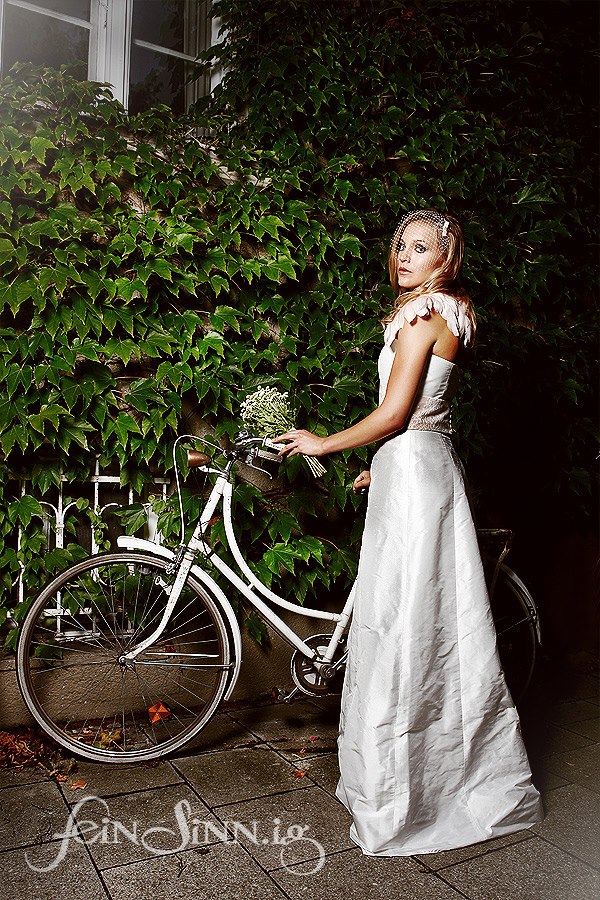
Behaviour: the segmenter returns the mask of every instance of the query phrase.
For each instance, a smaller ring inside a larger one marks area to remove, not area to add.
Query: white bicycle
[[[276,448],[267,440],[240,432],[229,451],[213,446],[224,462],[218,466],[205,454],[190,450],[187,463],[214,477],[214,483],[190,540],[175,550],[130,535],[118,538],[119,551],[93,556],[76,563],[46,585],[33,602],[23,622],[17,650],[17,679],[26,705],[43,730],[66,749],[89,760],[122,763],[154,759],[181,748],[206,726],[222,701],[231,697],[242,663],[242,641],[238,622],[227,596],[207,569],[207,560],[292,647],[291,674],[295,686],[286,699],[299,692],[313,696],[339,692],[346,658],[346,635],[352,611],[352,594],[339,613],[303,607],[274,593],[252,572],[235,538],[232,515],[235,466],[240,462],[264,471],[280,463]],[[502,539],[505,546],[491,568],[490,588],[500,654],[515,700],[526,689],[531,677],[540,638],[537,608],[524,583],[504,564],[511,533],[504,530],[484,533]],[[234,571],[206,540],[207,530],[220,503],[227,542],[238,570]],[[279,616],[274,607],[329,623],[329,629],[303,639]],[[180,500],[182,536],[185,524]]]

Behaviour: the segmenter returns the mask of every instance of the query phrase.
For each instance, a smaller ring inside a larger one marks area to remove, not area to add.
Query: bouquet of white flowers
[[[266,438],[274,438],[278,433],[287,431],[295,426],[294,418],[288,398],[288,393],[279,391],[275,388],[265,388],[259,389],[247,397],[241,404],[241,416],[244,424],[258,436]],[[323,465],[315,458],[302,455],[315,477],[321,477],[326,471]]]

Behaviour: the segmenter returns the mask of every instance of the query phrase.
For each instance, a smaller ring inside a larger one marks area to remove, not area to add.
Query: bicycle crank
[[[291,660],[291,673],[293,681],[303,693],[313,696],[321,696],[332,693],[340,693],[342,686],[344,665],[339,663],[345,649],[343,638],[336,650],[333,662],[319,667],[315,666],[314,661],[308,658],[297,649],[293,654]],[[324,656],[332,635],[324,634],[317,634],[305,639],[305,643],[320,657]]]

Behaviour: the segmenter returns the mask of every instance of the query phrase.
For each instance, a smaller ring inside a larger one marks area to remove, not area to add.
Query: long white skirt
[[[534,786],[520,731],[519,720],[500,667],[493,624],[476,537],[461,467],[449,436],[434,432],[408,431],[386,442],[375,455],[357,581],[354,613],[349,636],[349,656],[342,697],[339,744],[340,780],[335,793],[353,815],[350,835],[366,854],[387,856],[420,854],[464,846],[530,827],[543,818],[540,797]]]

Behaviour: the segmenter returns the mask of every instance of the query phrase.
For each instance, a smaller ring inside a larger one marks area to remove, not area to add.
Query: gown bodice
[[[405,428],[409,430],[427,430],[451,433],[450,405],[457,391],[460,369],[455,363],[432,354],[424,368],[411,413]],[[397,333],[406,321],[410,323],[418,316],[427,318],[434,309],[442,315],[452,333],[459,337],[465,346],[469,344],[472,338],[471,326],[463,305],[454,297],[439,292],[414,299],[400,308],[385,330],[384,343],[378,361],[379,385],[379,405],[383,402],[394,359]]]
[[[423,373],[416,397],[417,402],[422,396],[442,401],[451,402],[455,395],[459,380],[459,367],[454,363],[436,355],[431,355]],[[383,401],[392,367],[394,356],[394,348],[384,344],[380,354],[378,363],[379,379],[379,405]]]

